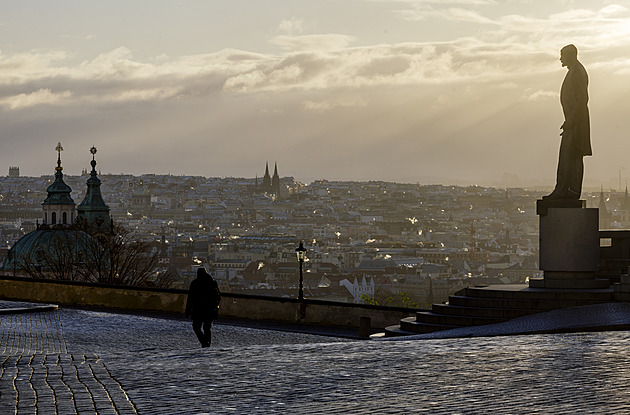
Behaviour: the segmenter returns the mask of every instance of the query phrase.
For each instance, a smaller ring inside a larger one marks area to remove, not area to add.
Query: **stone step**
[[[606,278],[611,280],[611,283],[619,282],[619,279],[622,274],[627,274],[630,263],[630,259],[600,259],[599,270],[596,274],[600,278]]]
[[[622,283],[617,283],[613,285],[613,289],[615,293],[616,294],[621,292],[624,293],[630,293],[630,283],[624,282],[620,282]]]
[[[434,304],[432,308],[432,312],[439,314],[473,317],[500,318],[505,319],[509,319],[536,313],[538,310],[520,309],[485,308],[456,306],[439,304]]]
[[[415,320],[418,323],[425,323],[439,325],[473,326],[491,324],[506,321],[506,319],[502,318],[474,317],[438,314],[430,311],[425,311],[421,312],[417,312]]]
[[[608,280],[610,284],[608,285],[611,285],[619,281],[622,274],[615,274],[603,273],[597,272],[596,275],[597,279],[604,279]]]
[[[385,333],[386,337],[426,333],[463,327],[497,323],[523,316],[560,308],[564,308],[623,300],[630,301],[630,293],[621,292],[629,286],[619,285],[615,290],[607,284],[605,288],[580,289],[575,287],[562,289],[546,288],[531,288],[524,284],[501,285],[469,287],[460,290],[450,297],[447,304],[433,304],[432,310],[417,312],[415,317],[408,317],[400,320],[400,324],[386,328]],[[583,280],[588,284],[598,280],[597,284],[603,284],[600,280],[591,279]]]
[[[605,289],[589,290],[545,289],[527,288],[523,284],[523,289],[517,290],[506,290],[478,287],[468,287],[457,292],[456,295],[471,297],[488,298],[518,299],[531,300],[586,300],[606,302],[612,298],[612,289],[609,288]]]
[[[624,273],[627,272],[628,267],[612,268],[608,268],[600,267],[598,271],[595,273],[598,275],[619,275]]]
[[[615,300],[617,301],[630,302],[630,293],[622,292],[616,292],[614,295]]]
[[[448,304],[456,306],[491,308],[502,308],[531,309],[545,311],[560,308],[564,308],[601,303],[601,301],[579,300],[536,300],[514,299],[490,298],[486,298],[459,296],[450,296]]]
[[[546,278],[542,279],[530,279],[529,284],[530,288],[560,289],[567,290],[581,290],[604,289],[609,288],[611,284],[610,279],[597,279],[575,280],[561,279]]]
[[[431,333],[431,332],[447,330],[462,327],[462,325],[448,324],[422,323],[415,320],[415,317],[409,317],[407,318],[401,319],[400,328],[402,331],[411,332],[418,334]]]
[[[393,337],[408,336],[418,334],[417,332],[412,332],[400,329],[400,325],[391,325],[393,326],[389,326],[384,329],[384,337]]]

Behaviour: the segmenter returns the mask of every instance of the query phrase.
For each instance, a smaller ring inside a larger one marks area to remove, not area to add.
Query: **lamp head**
[[[306,254],[307,250],[308,249],[304,248],[303,243],[304,242],[300,241],[299,246],[295,251],[299,262],[304,262],[306,258]]]

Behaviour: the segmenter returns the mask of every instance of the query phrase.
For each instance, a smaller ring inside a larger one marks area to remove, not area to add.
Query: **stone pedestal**
[[[608,287],[609,282],[605,280],[596,280],[596,273],[599,268],[599,232],[598,209],[594,208],[584,208],[584,201],[578,200],[538,200],[537,205],[537,212],[539,216],[539,268],[544,271],[544,279],[530,280],[530,288],[581,288],[588,289]]]

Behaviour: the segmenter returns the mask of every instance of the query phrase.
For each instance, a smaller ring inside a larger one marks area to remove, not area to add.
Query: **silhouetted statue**
[[[221,297],[217,283],[207,271],[203,268],[199,268],[197,272],[197,278],[191,282],[188,294],[185,314],[192,317],[192,323],[193,329],[203,347],[208,347],[211,343],[211,330],[213,321],[218,317],[218,310]]]
[[[590,125],[588,105],[588,76],[586,70],[577,58],[577,48],[572,44],[561,48],[560,60],[563,66],[567,67],[568,71],[562,84],[560,98],[565,120],[561,127],[562,131],[562,139],[559,154],[556,187],[550,195],[543,197],[543,199],[579,199],[581,194],[583,175],[583,157],[592,155],[590,136]]]

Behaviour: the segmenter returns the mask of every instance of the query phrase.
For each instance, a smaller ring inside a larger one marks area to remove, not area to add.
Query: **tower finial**
[[[92,172],[96,173],[95,168],[96,164],[97,164],[95,160],[95,155],[97,151],[96,147],[94,146],[92,146],[90,150],[91,155],[92,153],[93,159],[90,164],[91,164],[92,168]]]
[[[61,161],[60,156],[61,151],[63,151],[63,148],[60,142],[59,141],[55,149],[58,153],[58,159],[57,164],[56,171],[62,171],[63,169],[61,165]]]

